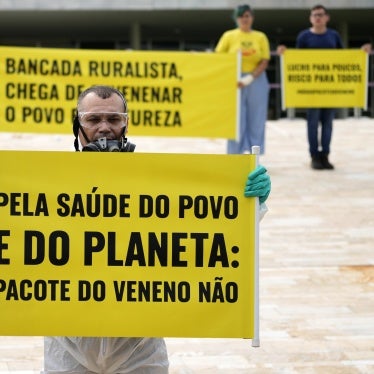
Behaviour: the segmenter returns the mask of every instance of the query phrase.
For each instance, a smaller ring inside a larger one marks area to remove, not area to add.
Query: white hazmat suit
[[[121,373],[142,374],[167,374],[169,366],[165,341],[161,338],[112,338],[70,337],[45,337],[44,342],[44,369],[41,373],[47,374],[80,373],[123,374]]]

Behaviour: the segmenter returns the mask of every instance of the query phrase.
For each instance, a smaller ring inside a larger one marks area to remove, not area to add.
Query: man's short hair
[[[328,14],[328,9],[327,11],[326,7],[321,4],[318,4],[316,5],[311,8],[311,12],[319,9],[323,9],[326,14]]]
[[[96,85],[90,87],[84,91],[79,95],[77,105],[78,109],[81,103],[81,102],[85,96],[92,92],[96,94],[99,98],[105,99],[110,98],[113,94],[117,95],[122,99],[124,106],[124,112],[127,112],[127,103],[125,98],[123,94],[118,90],[112,87],[103,85]]]

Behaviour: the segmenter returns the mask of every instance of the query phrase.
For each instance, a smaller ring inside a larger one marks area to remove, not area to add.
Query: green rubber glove
[[[248,175],[244,191],[244,195],[247,197],[259,197],[260,204],[266,201],[270,193],[271,189],[271,181],[266,169],[262,166],[260,164],[257,168]]]

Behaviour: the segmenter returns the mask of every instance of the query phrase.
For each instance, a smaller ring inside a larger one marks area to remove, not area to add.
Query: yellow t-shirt
[[[215,49],[215,52],[222,53],[236,53],[241,50],[242,60],[242,73],[249,73],[253,71],[261,60],[270,60],[270,50],[268,38],[263,32],[252,30],[249,32],[244,32],[237,28],[235,29],[226,31],[221,37]]]

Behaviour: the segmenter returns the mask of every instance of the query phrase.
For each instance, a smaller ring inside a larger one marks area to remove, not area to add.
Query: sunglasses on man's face
[[[327,14],[325,13],[312,13],[311,16],[315,18],[321,18]]]

